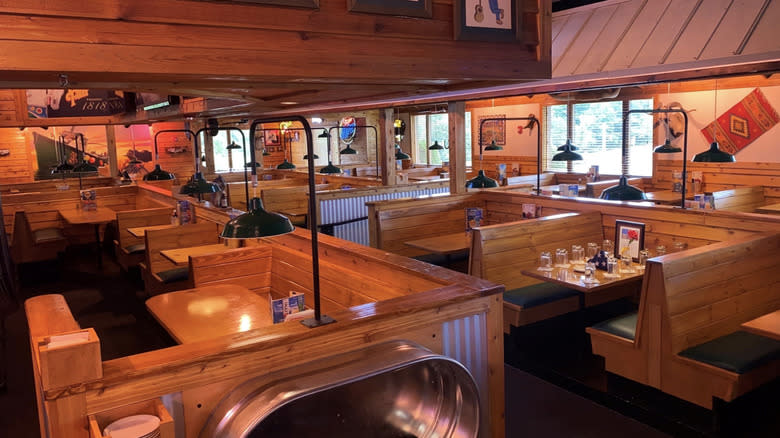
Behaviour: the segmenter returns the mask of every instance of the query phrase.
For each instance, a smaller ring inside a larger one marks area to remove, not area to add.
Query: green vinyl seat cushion
[[[189,274],[189,267],[181,267],[155,273],[161,279],[164,284],[167,284],[179,281],[186,280]]]
[[[139,244],[135,244],[124,247],[124,251],[128,253],[129,254],[135,254],[144,253],[146,248],[144,243],[137,243]]]
[[[618,336],[628,339],[635,340],[637,320],[637,312],[631,312],[598,323],[593,326],[593,328]]]
[[[566,298],[580,295],[580,292],[566,287],[551,283],[545,282],[506,291],[503,296],[504,301],[518,306],[524,308],[529,308]]]
[[[744,373],[780,358],[780,341],[743,331],[737,331],[681,351],[678,355],[699,361],[740,374]]]
[[[59,228],[43,228],[33,232],[33,242],[36,244],[48,242],[53,241],[64,240],[65,236]]]

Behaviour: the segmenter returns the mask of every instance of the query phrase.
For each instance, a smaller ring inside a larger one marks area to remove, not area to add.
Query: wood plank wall
[[[687,167],[687,172],[702,171],[702,190],[708,192],[731,189],[747,186],[763,186],[767,205],[780,202],[780,163],[764,162],[742,162],[738,161],[733,163],[700,163],[688,162]],[[682,162],[678,160],[654,160],[652,184],[657,190],[669,190],[673,184],[672,171],[682,171]]]
[[[34,174],[33,161],[28,144],[30,144],[26,131],[21,131],[17,129],[0,129],[0,150],[8,150],[9,154],[4,156],[0,156],[0,184],[7,184],[31,182],[34,180]],[[0,119],[6,116],[4,108],[6,104],[14,105],[13,101],[4,100],[7,96],[5,92],[0,91]]]
[[[194,172],[194,141],[188,137],[185,133],[163,133],[158,138],[159,163],[164,171],[173,173],[176,178],[174,184],[179,185],[185,184]],[[163,130],[180,129],[184,129],[186,125],[182,122],[162,122],[153,124],[151,135],[153,140],[156,133]],[[179,153],[170,153],[166,150],[172,147],[186,148],[187,152]]]

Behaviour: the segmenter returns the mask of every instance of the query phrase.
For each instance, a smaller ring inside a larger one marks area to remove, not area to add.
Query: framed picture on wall
[[[639,252],[644,246],[644,238],[645,224],[641,223],[617,220],[615,226],[616,230],[615,235],[615,252],[622,257],[629,256],[634,260],[638,260]]]
[[[490,115],[480,116],[478,120],[476,136],[475,137],[478,141],[480,133],[479,131],[481,126],[482,136],[482,143],[484,147],[490,144],[494,141],[498,145],[506,145],[506,120],[489,120],[483,123],[482,119],[505,119],[507,115],[501,114],[498,115]]]
[[[519,38],[521,31],[519,8],[521,0],[454,0],[454,39],[459,40],[492,41],[513,41]]]
[[[269,130],[265,131],[265,145],[270,146],[274,145],[272,146],[278,145],[281,143],[279,130]]]
[[[432,0],[348,0],[348,8],[350,12],[362,12],[376,14],[406,16],[411,17],[432,18]]]

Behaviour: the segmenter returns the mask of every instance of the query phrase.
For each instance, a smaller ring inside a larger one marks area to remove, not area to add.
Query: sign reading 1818
[[[28,118],[82,117],[95,116],[107,116],[125,112],[125,100],[123,92],[110,90],[41,89],[39,90],[26,90]]]

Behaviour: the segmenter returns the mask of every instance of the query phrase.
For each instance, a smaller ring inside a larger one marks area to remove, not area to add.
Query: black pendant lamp
[[[569,139],[567,139],[567,142],[561,146],[563,148],[562,151],[554,155],[551,160],[554,161],[578,161],[584,159],[581,155],[573,151],[574,146],[571,143]]]
[[[326,174],[338,174],[342,173],[342,170],[331,162],[329,161],[328,165],[322,168],[319,172],[319,173]]]
[[[230,150],[241,149],[242,147],[236,144],[235,141],[231,141],[231,143],[225,148],[228,150]]]
[[[735,162],[736,160],[734,155],[730,154],[719,149],[719,145],[717,141],[711,142],[710,148],[706,151],[695,155],[692,160],[694,162]]]
[[[208,193],[215,193],[220,191],[218,186],[205,180],[200,172],[196,172],[186,184],[181,187],[180,193],[187,195],[196,195]]]
[[[395,159],[398,160],[404,160],[412,158],[407,154],[402,151],[400,145],[396,144],[395,145],[395,151],[396,149],[395,155]]]
[[[483,170],[479,170],[478,175],[474,178],[466,182],[466,188],[489,188],[498,187],[497,181],[486,176]]]
[[[289,170],[294,169],[297,167],[292,163],[291,163],[285,158],[283,162],[276,167],[277,169],[284,170]]]
[[[579,148],[572,144],[570,139],[567,139],[566,143],[562,145],[557,148],[558,151],[564,151],[568,146],[568,150],[573,151],[579,150],[577,149]]]
[[[350,144],[348,144],[346,148],[342,149],[339,153],[339,154],[344,155],[352,155],[357,154],[357,151],[353,149],[352,149]]]
[[[682,152],[682,149],[671,144],[670,139],[667,138],[664,144],[656,147],[653,151],[655,153],[675,153]]]
[[[503,147],[499,145],[496,144],[495,140],[493,140],[490,145],[487,146],[483,149],[486,151],[492,151],[503,150]]]
[[[159,161],[159,157],[157,139],[157,135],[155,135],[154,144],[155,160],[157,163],[152,171],[143,176],[143,180],[146,181],[172,180],[176,177],[172,173],[162,170]]]
[[[434,144],[431,145],[427,148],[430,150],[443,150],[445,149],[442,145],[438,144],[438,141],[434,141]]]
[[[266,211],[263,207],[261,199],[257,198],[252,198],[248,206],[249,211],[231,220],[225,224],[222,232],[221,237],[229,239],[240,239],[257,238],[285,234],[293,231],[294,227],[286,216],[271,212]]]
[[[172,180],[174,179],[174,175],[172,173],[162,170],[160,164],[155,164],[154,170],[150,172],[143,176],[143,180],[146,181]]]
[[[608,200],[627,201],[635,201],[646,200],[645,193],[641,190],[628,184],[626,176],[624,175],[620,177],[619,184],[608,188],[603,191],[600,196],[600,199]]]
[[[313,155],[314,160],[319,159],[319,157],[315,152]],[[303,158],[304,160],[308,160],[309,156],[308,154],[304,155]]]
[[[323,128],[322,127],[323,131],[322,133],[318,135],[318,138],[323,138],[327,139],[330,138],[330,134],[329,134],[327,129]]]

